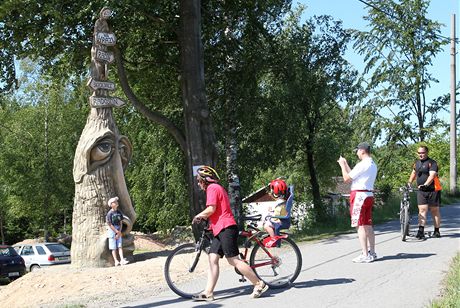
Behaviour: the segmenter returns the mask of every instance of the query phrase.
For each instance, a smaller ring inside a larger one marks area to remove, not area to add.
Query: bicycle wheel
[[[409,209],[407,205],[404,205],[402,209],[401,210],[400,216],[401,228],[401,237],[402,241],[406,241],[406,237],[409,233],[409,220],[410,222],[409,213]]]
[[[208,261],[207,254],[202,250],[196,250],[196,245],[191,243],[187,244],[184,244],[173,250],[166,260],[165,264],[164,273],[166,281],[170,289],[178,295],[185,298],[190,298],[195,294],[202,292],[206,283],[208,267]]]
[[[300,250],[293,240],[289,238],[281,238],[278,247],[268,248],[257,245],[252,250],[250,258],[250,265],[254,270],[259,279],[263,280],[271,288],[282,288],[292,284],[298,276],[300,272],[302,264],[302,258]]]

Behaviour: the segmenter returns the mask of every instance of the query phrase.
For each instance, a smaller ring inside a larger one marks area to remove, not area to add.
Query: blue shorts
[[[109,227],[108,234],[108,238],[109,250],[115,250],[118,248],[122,247],[122,236],[121,236],[117,239],[115,238],[115,234]],[[118,231],[120,229],[115,226],[115,227]]]
[[[113,238],[109,238],[109,250],[115,250],[122,247],[122,237],[120,237],[117,239],[114,238],[116,237],[111,237]]]

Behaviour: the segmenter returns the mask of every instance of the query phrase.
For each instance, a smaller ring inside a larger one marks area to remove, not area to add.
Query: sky
[[[305,17],[308,18],[314,15],[331,15],[334,19],[343,21],[343,28],[352,28],[360,30],[368,30],[367,23],[362,17],[366,14],[368,10],[365,4],[357,0],[294,0],[292,4],[301,3],[307,7],[304,13]],[[447,37],[451,37],[451,18],[452,14],[456,14],[456,38],[460,37],[460,0],[432,0],[428,10],[428,18],[439,22],[444,25],[441,29],[441,35]],[[433,84],[431,89],[427,90],[427,100],[429,101],[441,95],[450,93],[450,43],[444,47],[444,52],[440,52],[433,61],[433,65],[428,69],[435,78],[439,80],[439,84]],[[364,66],[362,57],[353,52],[350,48],[346,55],[347,60],[352,64],[361,72]],[[456,83],[460,82],[459,71],[460,73],[460,65],[458,55],[460,51],[460,44],[456,43],[456,50],[457,54],[456,61]],[[449,122],[449,116],[447,114],[441,118]],[[458,96],[457,101],[460,99]]]

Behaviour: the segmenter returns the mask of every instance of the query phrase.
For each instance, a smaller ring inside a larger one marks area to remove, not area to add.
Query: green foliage
[[[385,0],[374,0],[369,2],[368,14],[363,17],[369,23],[370,31],[366,32],[354,31],[355,45],[357,52],[363,55],[366,63],[365,72],[370,74],[367,90],[367,104],[371,105],[379,113],[386,116],[381,118],[376,122],[367,124],[379,127],[386,136],[388,142],[411,140],[416,141],[423,141],[435,131],[440,122],[436,115],[448,102],[444,99],[435,99],[430,102],[425,99],[425,92],[431,84],[437,82],[429,72],[433,57],[442,50],[442,46],[449,42],[440,36],[440,24],[426,18],[429,0],[407,0],[403,1]]]
[[[218,170],[224,176],[225,151],[230,129],[235,129],[238,142],[238,162],[243,196],[258,189],[276,177],[286,176],[288,183],[296,185],[296,202],[319,204],[314,210],[322,211],[309,221],[311,231],[319,218],[328,224],[347,230],[349,222],[345,211],[333,217],[323,217],[329,210],[320,206],[322,196],[333,188],[332,178],[341,172],[336,162],[339,155],[346,156],[352,166],[357,162],[353,147],[363,141],[374,143],[382,136],[387,139],[372,151],[379,167],[377,187],[383,194],[385,202],[393,202],[389,192],[406,183],[414,161],[418,137],[426,134],[431,157],[438,161],[442,183],[448,188],[448,143],[444,134],[434,134],[437,124],[436,113],[448,101],[443,98],[429,103],[419,99],[433,80],[427,72],[433,58],[444,42],[438,39],[439,25],[425,18],[427,1],[370,1],[382,9],[395,12],[394,19],[371,9],[367,18],[372,28],[369,33],[355,33],[357,50],[366,56],[368,72],[373,74],[367,91],[363,92],[359,85],[364,83],[346,61],[344,53],[352,35],[330,16],[320,16],[301,22],[301,10],[289,12],[291,0],[202,1],[206,88],[219,150]],[[47,228],[53,233],[63,232],[64,216],[70,226],[74,184],[71,175],[74,151],[88,112],[87,90],[82,76],[89,66],[91,35],[97,14],[107,1],[43,1],[5,0],[0,5],[0,85],[7,90],[19,86],[17,92],[0,95],[0,166],[1,170],[0,213],[8,241],[39,235]],[[108,2],[116,14],[110,21],[123,54],[130,84],[136,95],[147,107],[164,115],[183,131],[184,116],[179,81],[179,2],[166,0],[148,2],[130,1]],[[151,232],[189,223],[190,212],[186,176],[186,159],[173,138],[165,129],[148,121],[130,106],[115,110],[116,121],[121,133],[127,135],[133,144],[134,157],[125,175],[137,215],[135,230]],[[14,57],[21,60],[23,80],[14,71]],[[418,122],[413,120],[413,112],[419,110],[418,104],[427,111]],[[396,111],[393,117],[381,117],[386,107]],[[45,118],[49,119],[47,143],[45,139]],[[114,96],[125,97],[118,88]],[[44,160],[47,147],[48,166]]]
[[[437,161],[439,170],[438,172],[444,191],[447,191],[449,187],[450,157],[450,147],[448,138],[445,135],[439,134],[427,140],[427,142],[412,144],[405,146],[394,144],[389,144],[376,148],[373,154],[379,168],[376,185],[381,191],[385,186],[394,190],[401,186],[406,185],[415,162],[418,158],[417,149],[420,145],[426,145],[429,149],[429,157]],[[460,157],[457,157],[457,166],[460,161]]]
[[[133,159],[126,173],[130,194],[134,202],[134,206],[138,216],[136,225],[139,230],[145,232],[153,232],[159,230],[166,230],[178,225],[188,225],[189,209],[185,180],[185,174],[183,156],[173,141],[164,130],[156,130],[153,134],[146,129],[147,123],[145,119],[134,117],[128,124],[120,129],[126,132],[138,132],[129,136],[135,150]]]
[[[342,109],[339,103],[343,100],[354,100],[353,93],[356,89],[354,85],[356,75],[343,56],[350,37],[342,27],[341,22],[334,21],[330,16],[315,17],[302,24],[300,20],[301,10],[288,15],[285,26],[276,38],[274,47],[278,58],[269,72],[263,76],[263,94],[268,104],[263,107],[267,115],[257,122],[260,134],[268,137],[271,150],[267,149],[273,164],[281,165],[285,162],[291,163],[290,172],[303,174],[306,179],[298,183],[299,191],[306,191],[315,204],[314,210],[317,221],[325,220],[326,211],[322,202],[321,194],[330,186],[331,178],[337,174],[337,160],[349,132],[347,128],[347,119],[343,117]]]
[[[2,123],[0,130],[0,137],[2,141],[2,148],[0,152],[0,165],[3,171],[0,177],[2,184],[1,196],[3,209],[2,216],[5,222],[6,241],[17,240],[19,236],[43,236],[43,232],[49,232],[53,235],[70,231],[64,229],[64,220],[69,224],[72,211],[74,187],[72,174],[73,158],[75,147],[84,122],[86,110],[79,108],[81,98],[78,91],[73,91],[58,82],[52,82],[30,70],[33,66],[23,66],[25,75],[38,77],[21,80],[21,90],[13,97],[3,100],[0,109],[0,116]]]

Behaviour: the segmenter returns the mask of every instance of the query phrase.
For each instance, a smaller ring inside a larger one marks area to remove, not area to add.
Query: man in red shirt
[[[202,166],[197,171],[197,179],[199,187],[206,192],[206,208],[192,219],[194,224],[203,220],[209,220],[209,225],[214,235],[209,252],[209,269],[207,282],[205,290],[201,293],[193,296],[193,300],[204,301],[210,301],[214,300],[213,292],[219,276],[219,260],[225,255],[229,264],[236,268],[242,274],[255,286],[251,297],[258,298],[268,289],[268,285],[257,277],[254,272],[248,264],[239,259],[239,251],[237,242],[238,234],[238,228],[232,213],[228,195],[224,188],[218,184],[219,180],[219,176],[215,170],[208,166]]]

